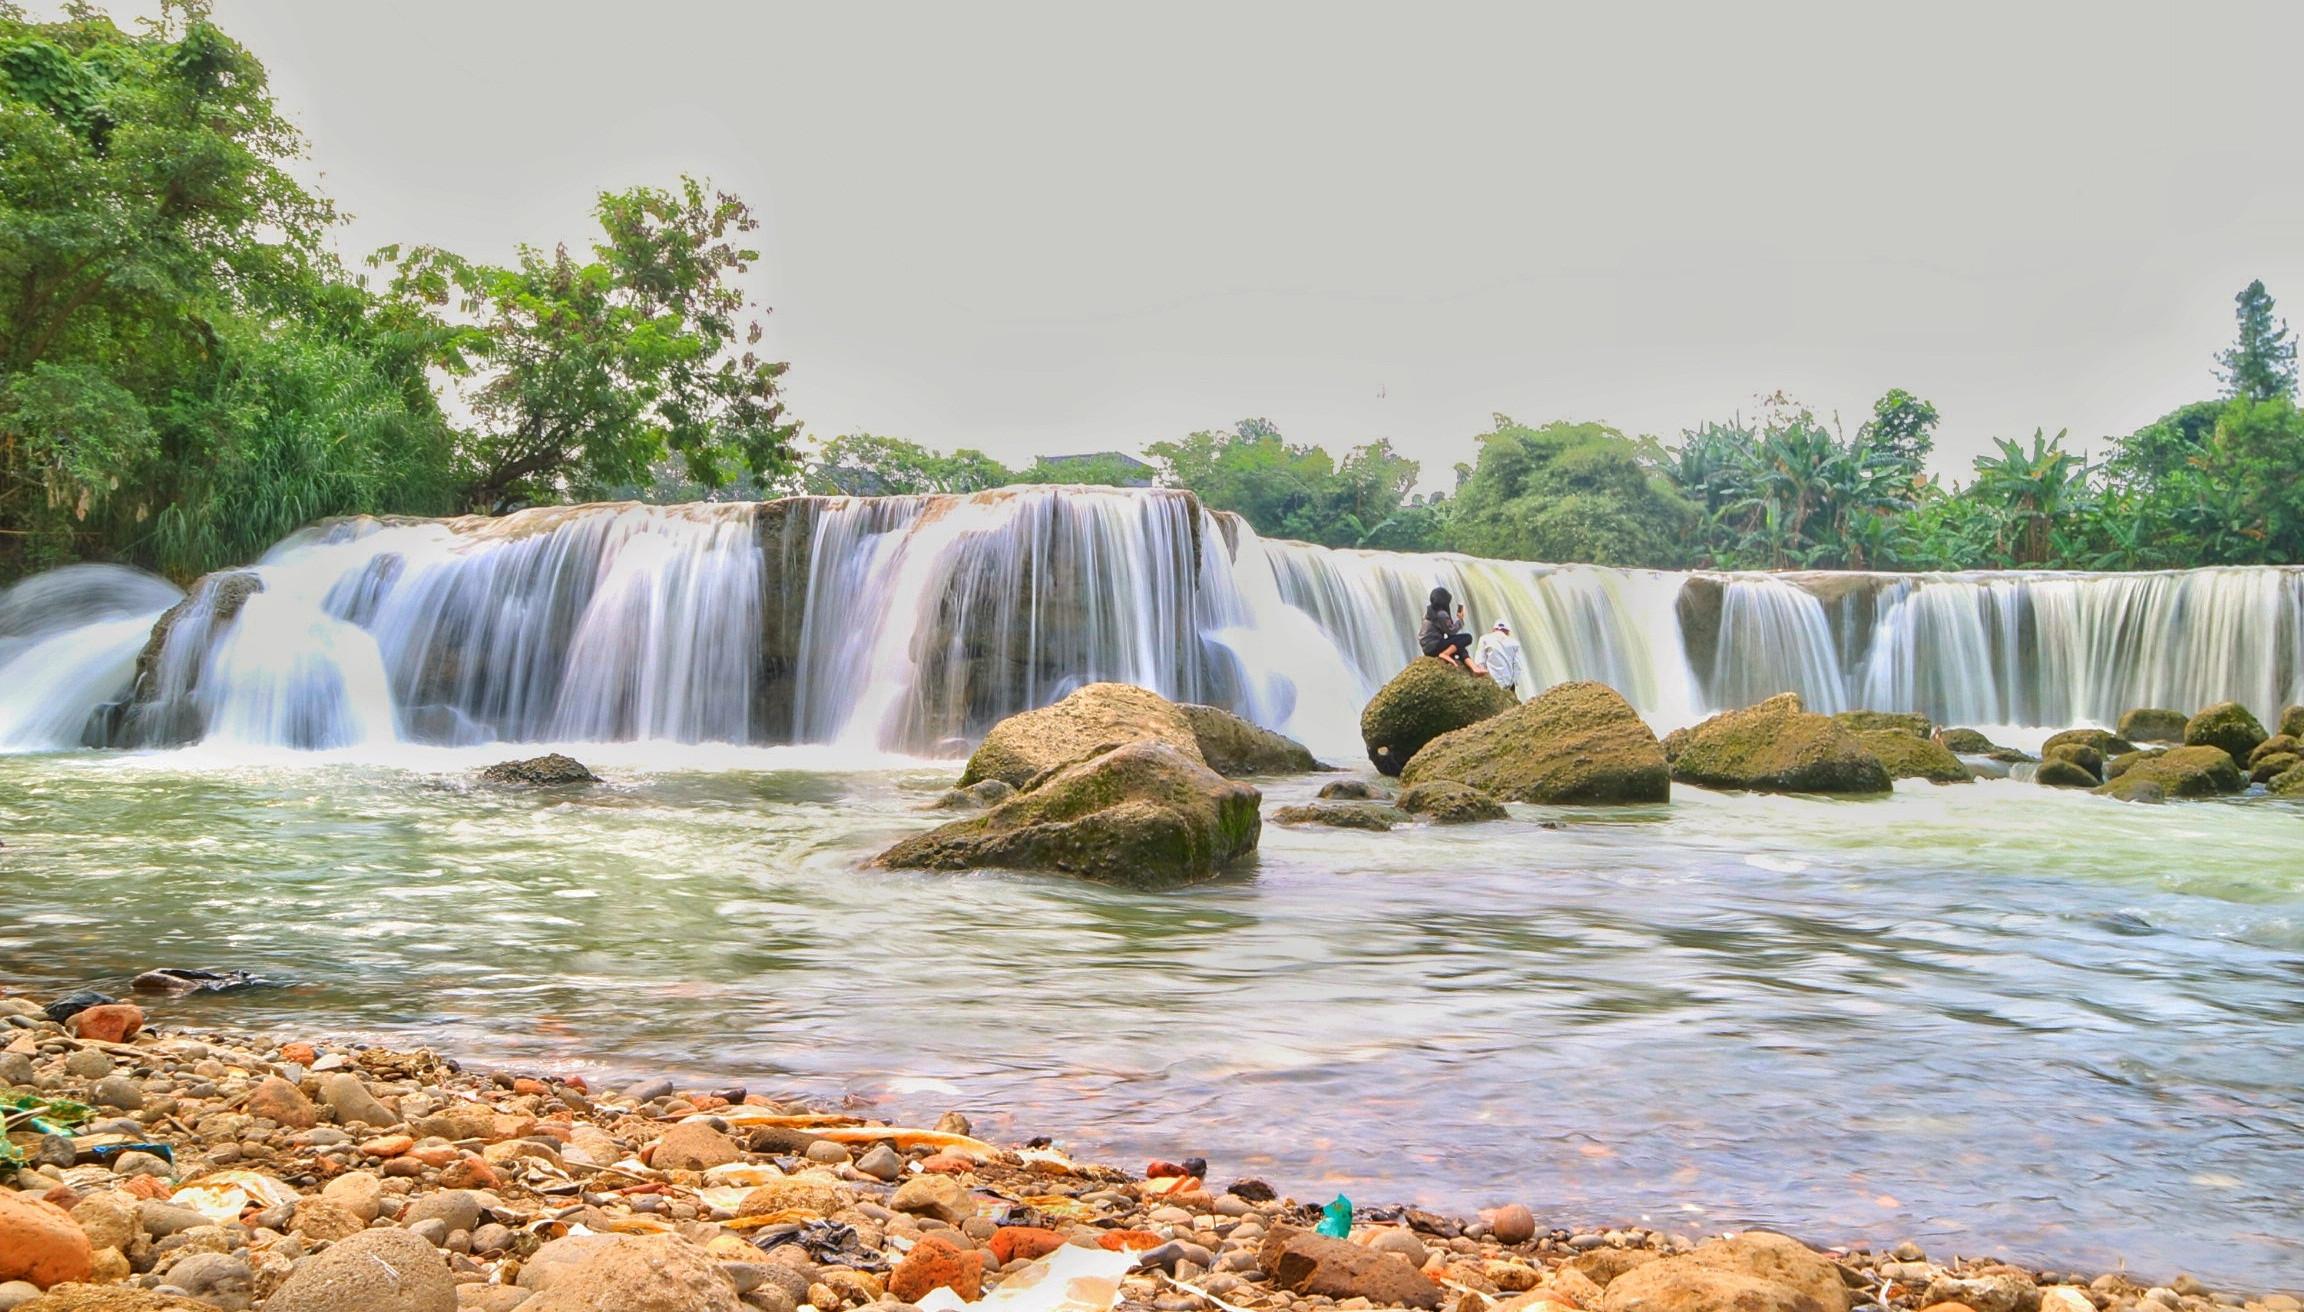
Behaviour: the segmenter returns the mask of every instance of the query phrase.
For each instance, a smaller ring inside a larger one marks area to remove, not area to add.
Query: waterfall
[[[553,506],[494,518],[333,520],[293,534],[252,565],[202,578],[188,592],[117,566],[70,566],[0,592],[0,751],[201,744],[293,749],[621,741],[829,744],[874,752],[953,754],[1003,716],[1050,702],[1086,681],[1115,680],[1232,708],[1340,760],[1356,756],[1359,707],[1416,653],[1415,630],[1429,589],[1449,587],[1477,632],[1506,620],[1524,648],[1523,696],[1569,678],[1609,682],[1661,728],[1791,689],[1819,708],[1917,709],[1947,724],[2102,725],[2137,704],[2190,709],[2230,697],[2268,718],[2304,696],[2304,569],[2234,568],[2143,574],[1698,574],[1331,549],[1271,539],[1177,491],[1026,487],[961,496],[797,498],[763,504]]]

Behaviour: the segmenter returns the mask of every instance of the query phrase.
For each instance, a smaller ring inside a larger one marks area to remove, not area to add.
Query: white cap
[[[1500,619],[1492,626],[1494,630],[1500,631],[1508,633],[1511,631],[1508,623]]]

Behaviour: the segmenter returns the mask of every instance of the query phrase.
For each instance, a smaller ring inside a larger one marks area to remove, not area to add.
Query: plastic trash
[[[1348,1197],[1340,1194],[1325,1206],[1323,1219],[1315,1226],[1316,1233],[1327,1237],[1340,1239],[1349,1238],[1353,1217],[1353,1204]]]
[[[1066,1245],[1007,1279],[997,1288],[973,1303],[964,1302],[948,1287],[938,1287],[917,1302],[921,1312],[959,1312],[960,1308],[983,1312],[1109,1312],[1119,1300],[1121,1279],[1137,1264],[1140,1254]]]

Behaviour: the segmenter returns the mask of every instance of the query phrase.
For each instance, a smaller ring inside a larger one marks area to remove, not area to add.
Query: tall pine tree
[[[2228,395],[2256,402],[2295,395],[2297,385],[2297,347],[2286,321],[2274,319],[2274,301],[2260,280],[2255,280],[2236,296],[2239,333],[2233,346],[2218,356]]]

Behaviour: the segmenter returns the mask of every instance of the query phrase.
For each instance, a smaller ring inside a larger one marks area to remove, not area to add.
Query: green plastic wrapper
[[[1352,1223],[1353,1204],[1348,1197],[1341,1194],[1325,1206],[1323,1219],[1315,1226],[1316,1233],[1328,1237],[1341,1239],[1349,1237]]]

